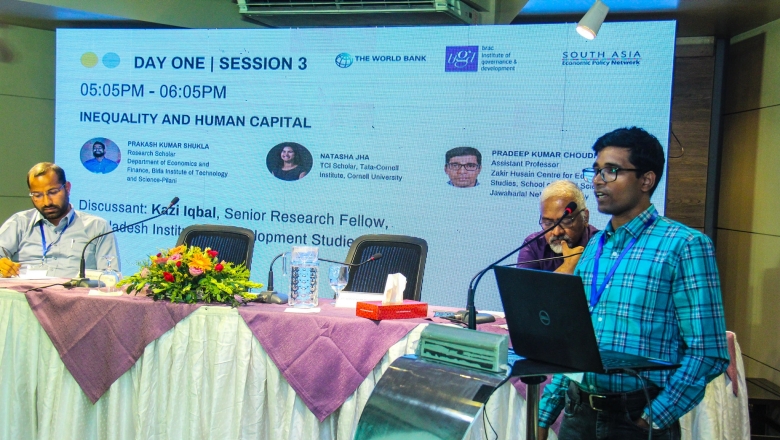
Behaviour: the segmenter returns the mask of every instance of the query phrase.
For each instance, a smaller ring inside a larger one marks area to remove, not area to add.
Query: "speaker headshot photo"
[[[89,171],[96,174],[107,174],[115,170],[121,161],[121,152],[114,142],[106,138],[99,137],[88,140],[82,147],[80,151],[80,159],[85,168]]]
[[[293,181],[302,179],[308,174],[312,167],[313,161],[311,153],[303,145],[293,142],[283,142],[273,147],[268,153],[266,159],[266,163],[269,170],[276,178],[286,181]]]
[[[456,147],[446,152],[445,159],[445,172],[449,178],[449,185],[460,188],[465,188],[474,187],[480,185],[477,179],[481,169],[481,163],[482,155],[478,149],[471,147]]]

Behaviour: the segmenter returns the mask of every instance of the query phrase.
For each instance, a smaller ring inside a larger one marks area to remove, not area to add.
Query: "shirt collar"
[[[657,215],[655,207],[651,204],[648,208],[633,219],[619,228],[624,230],[633,237],[637,237],[645,230],[645,225],[650,218]],[[616,233],[610,220],[605,229],[608,238]]]

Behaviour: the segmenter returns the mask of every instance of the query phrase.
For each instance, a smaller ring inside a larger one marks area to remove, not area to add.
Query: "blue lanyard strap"
[[[65,226],[60,233],[57,239],[53,242],[47,246],[46,238],[44,233],[43,220],[39,221],[39,227],[41,235],[42,241],[42,259],[45,259],[47,254],[53,246],[59,242],[62,236],[69,226],[71,222],[72,215],[64,218],[66,222]]]
[[[654,213],[646,222],[642,230],[636,236],[631,239],[612,266],[601,285],[597,287],[597,280],[599,272],[599,260],[602,254],[604,245],[606,240],[606,232],[601,235],[596,252],[594,266],[594,272],[592,280],[590,302],[589,309],[591,316],[607,285],[611,279],[622,260],[635,244],[638,238],[657,218],[657,214]]]

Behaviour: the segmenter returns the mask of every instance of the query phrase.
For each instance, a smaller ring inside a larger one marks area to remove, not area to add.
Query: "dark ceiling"
[[[603,0],[611,9],[605,21],[678,20],[678,37],[709,36],[729,38],[780,18],[780,0]],[[146,21],[122,17],[120,13],[111,15],[49,5],[22,0],[0,0],[0,24],[18,25],[44,29],[54,29],[58,27],[125,27],[140,28],[171,27],[170,21],[162,24],[153,20]],[[514,20],[512,24],[574,22],[578,21],[591,4],[591,0],[529,0]],[[220,9],[225,14],[239,14],[237,5],[229,0],[212,0],[218,2],[231,3],[229,7]],[[165,4],[186,8],[189,3],[184,0],[167,0]],[[256,24],[244,19],[239,27],[256,28]],[[222,27],[217,23],[210,26],[208,17],[204,27]],[[50,0],[48,4],[75,4]]]
[[[668,8],[670,1],[626,1],[618,2],[631,6],[622,8],[618,5],[610,6],[611,0],[602,0],[611,8],[606,21],[678,20],[677,37],[710,36],[729,38],[780,18],[780,0],[675,0],[676,7]],[[578,22],[583,13],[556,13],[551,11],[544,13],[530,13],[525,11],[533,5],[531,0],[514,20],[512,24],[534,23]],[[659,9],[659,5],[667,6]],[[577,0],[571,0],[573,4]]]

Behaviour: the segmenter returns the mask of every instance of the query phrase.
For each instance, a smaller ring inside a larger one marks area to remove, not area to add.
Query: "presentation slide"
[[[254,230],[256,237],[251,279],[264,283],[272,257],[295,246],[317,246],[321,258],[343,260],[353,239],[366,234],[398,234],[423,238],[429,246],[421,298],[429,304],[464,307],[469,281],[477,272],[521,244],[526,235],[539,230],[539,194],[549,182],[566,178],[578,184],[586,194],[592,224],[603,229],[609,217],[598,213],[591,186],[582,179],[581,171],[595,162],[591,146],[600,135],[619,127],[640,126],[657,136],[666,149],[668,144],[675,31],[675,22],[605,23],[593,42],[579,37],[573,24],[514,26],[237,30],[57,30],[55,158],[72,183],[71,201],[73,208],[106,218],[115,229],[159,213],[176,195],[182,201],[164,217],[117,233],[123,274],[132,274],[147,256],[174,245],[182,229],[191,224],[236,225]],[[502,310],[494,278],[491,273],[483,278],[476,295],[478,309]],[[275,287],[286,294],[289,288],[277,261]],[[652,200],[664,212],[665,177]],[[320,277],[320,297],[333,296],[326,276]],[[448,152],[460,166],[445,167]]]

